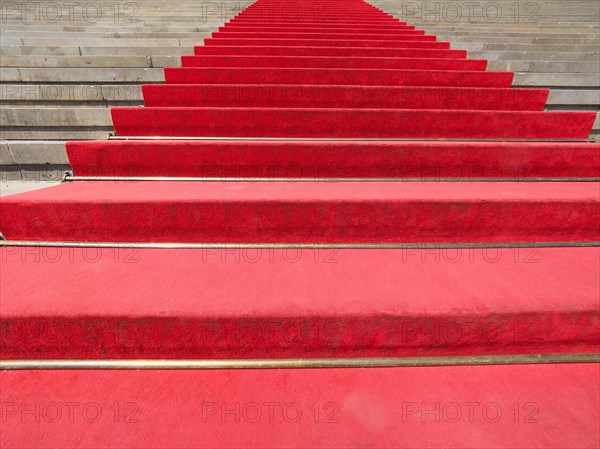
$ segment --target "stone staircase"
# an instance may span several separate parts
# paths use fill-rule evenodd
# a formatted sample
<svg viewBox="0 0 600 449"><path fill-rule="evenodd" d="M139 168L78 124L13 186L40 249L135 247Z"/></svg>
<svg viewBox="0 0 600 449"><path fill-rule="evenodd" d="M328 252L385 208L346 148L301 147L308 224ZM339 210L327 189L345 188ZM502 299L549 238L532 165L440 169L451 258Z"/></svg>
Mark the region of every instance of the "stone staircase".
<svg viewBox="0 0 600 449"><path fill-rule="evenodd" d="M2 9L0 93L2 108L0 115L1 162L2 180L57 181L69 167L63 142L74 139L106 139L113 131L109 110L110 105L142 105L141 84L164 82L163 67L180 65L180 55L192 53L194 46L243 8L244 4L232 1L213 3L155 1L120 4L104 0L93 5L63 6L57 11L55 2L46 1L20 4L4 2ZM4 184L7 192L11 187Z"/></svg>
<svg viewBox="0 0 600 449"><path fill-rule="evenodd" d="M297 5L301 14L290 18L275 0L259 0L191 50L178 66L165 68L165 82L143 85L144 107L124 102L109 109L116 136L110 139L70 141L65 145L71 172L59 186L0 198L2 297L0 315L1 447L318 447L595 448L600 442L600 237L599 144L587 142L598 115L591 110L543 110L551 93L548 88L515 88L513 72L489 68L485 59L466 58L467 53L361 0L305 0Z"/></svg>

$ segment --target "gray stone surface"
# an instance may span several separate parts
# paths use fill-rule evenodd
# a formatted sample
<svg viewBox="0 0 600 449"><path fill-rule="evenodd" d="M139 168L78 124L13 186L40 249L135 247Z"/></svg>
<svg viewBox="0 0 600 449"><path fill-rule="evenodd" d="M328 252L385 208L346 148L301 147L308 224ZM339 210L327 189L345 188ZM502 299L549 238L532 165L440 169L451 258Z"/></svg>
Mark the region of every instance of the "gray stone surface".
<svg viewBox="0 0 600 449"><path fill-rule="evenodd" d="M126 10L123 3L118 15L114 16L114 0L99 0L101 15L97 18L84 17L76 6L74 18L64 17L54 22L17 13L4 15L1 28L0 73L1 130L0 161L2 179L59 179L68 167L63 140L76 139L106 139L113 130L108 108L114 105L142 105L140 84L164 82L163 67L180 65L180 55L193 54L193 48L251 1L195 2L188 0L156 0L150 3L135 3L137 10ZM369 0L372 4L437 36L440 41L450 41L453 48L467 49L469 57L489 60L489 70L516 72L514 85L522 87L544 86L552 89L546 109L600 110L600 2L594 0L519 2L504 0L477 3L470 18L464 2ZM451 16L451 7L462 9L459 21ZM492 17L493 8L499 8L500 18ZM594 132L599 133L600 121L596 120ZM52 1L40 0L40 7ZM409 7L417 7L420 11L409 11ZM483 7L490 8L487 15L483 13Z"/></svg>
<svg viewBox="0 0 600 449"><path fill-rule="evenodd" d="M52 187L58 185L58 181L39 181L33 180L7 179L2 176L2 172L0 172L0 196L5 196L17 194L40 189Z"/></svg>

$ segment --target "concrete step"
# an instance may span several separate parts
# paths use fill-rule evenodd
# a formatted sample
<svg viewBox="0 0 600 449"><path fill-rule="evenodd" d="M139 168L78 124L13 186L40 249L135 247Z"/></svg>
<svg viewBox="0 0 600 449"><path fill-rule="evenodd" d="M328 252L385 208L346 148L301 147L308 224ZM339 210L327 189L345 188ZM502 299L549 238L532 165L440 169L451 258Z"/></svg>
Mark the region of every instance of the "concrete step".
<svg viewBox="0 0 600 449"><path fill-rule="evenodd" d="M541 52L550 52L554 53L565 52L594 52L598 51L598 45L576 45L560 44L552 45L530 44L508 44L484 43L480 44L476 43L470 43L458 42L452 45L452 48L456 48L465 49L471 51L484 51L488 50L499 51Z"/></svg>
<svg viewBox="0 0 600 449"><path fill-rule="evenodd" d="M202 38L168 39L158 39L118 38L84 38L75 40L67 38L63 39L44 38L44 37L37 38L33 37L19 38L6 38L2 37L3 45L15 46L13 45L34 46L72 46L75 42L78 46L85 47L105 47L109 46L118 47L152 47L156 46L169 47L190 47L202 42ZM205 33L206 37L210 36L210 33Z"/></svg>
<svg viewBox="0 0 600 449"><path fill-rule="evenodd" d="M0 181L4 182L13 181L19 181L19 183L13 183L9 186L2 186L2 190L7 190L11 192L28 190L27 186L22 186L23 182L28 181L35 185L40 183L45 184L51 181L61 181L65 172L71 169L65 150L65 142L37 141L30 141L6 140L0 142ZM15 191L15 184L18 188Z"/></svg>
<svg viewBox="0 0 600 449"><path fill-rule="evenodd" d="M193 53L193 48L189 47L109 47L111 46L95 47L61 46L61 47L36 46L2 46L0 49L0 55L13 56L20 56L35 55L46 56L48 55L59 56L150 56L159 55L164 57L169 56L185 55Z"/></svg>
<svg viewBox="0 0 600 449"><path fill-rule="evenodd" d="M18 107L49 105L54 105L66 102L70 105L94 105L106 107L112 104L127 103L142 104L141 86L136 84L57 84L0 84L0 99L4 105Z"/></svg>
<svg viewBox="0 0 600 449"><path fill-rule="evenodd" d="M216 31L217 25L216 22L214 25L187 31L157 32L141 29L128 32L122 31L107 31L103 32L93 29L82 31L34 30L29 29L21 30L4 30L0 34L3 40L6 38L27 38L70 39L74 40L87 39L107 39L112 41L114 39L150 39L201 39L210 35L211 32Z"/></svg>
<svg viewBox="0 0 600 449"><path fill-rule="evenodd" d="M534 61L550 61L569 62L573 61L590 62L595 62L600 61L600 52L588 52L584 53L580 52L565 53L531 52L494 51L469 51L468 53L469 57L486 59L491 60L511 60Z"/></svg>
<svg viewBox="0 0 600 449"><path fill-rule="evenodd" d="M27 107L34 104L38 107L42 107L65 103L69 105L86 105L107 106L129 103L139 105L143 104L142 89L140 85L132 84L107 84L103 85L93 84L26 84L0 84L0 98L4 105L14 107ZM600 105L600 94L597 89L560 89L551 89L546 105L548 109L565 106L571 106L575 109L592 108ZM415 88L415 92L419 92L419 89Z"/></svg>
<svg viewBox="0 0 600 449"><path fill-rule="evenodd" d="M164 72L163 68L103 68L99 69L94 67L65 69L60 67L49 68L34 67L36 68L11 68L3 69L0 75L0 80L4 83L80 83L132 83L155 82L164 82Z"/></svg>
<svg viewBox="0 0 600 449"><path fill-rule="evenodd" d="M515 73L513 82L513 86L518 87L522 87L526 86L533 87L556 87L571 86L581 88L595 88L600 87L600 78L594 73L530 73L525 72L521 73Z"/></svg>
<svg viewBox="0 0 600 449"><path fill-rule="evenodd" d="M33 109L24 107L22 108L1 108L0 115L2 126L0 130L0 139L32 140L41 140L96 139L102 139L107 138L113 129L109 108L62 108L37 108Z"/></svg>

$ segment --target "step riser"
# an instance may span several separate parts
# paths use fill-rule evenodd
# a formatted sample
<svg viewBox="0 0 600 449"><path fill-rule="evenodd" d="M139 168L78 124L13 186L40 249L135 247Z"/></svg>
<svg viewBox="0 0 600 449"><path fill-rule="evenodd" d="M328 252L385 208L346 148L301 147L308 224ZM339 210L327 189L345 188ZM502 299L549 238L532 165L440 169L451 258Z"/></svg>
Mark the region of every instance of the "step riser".
<svg viewBox="0 0 600 449"><path fill-rule="evenodd" d="M409 110L333 109L221 108L113 108L111 112L117 135L124 136L274 137L335 138L454 138L477 139L584 139L588 137L596 117L596 113L554 112L451 111L424 110L420 111Z"/></svg>
<svg viewBox="0 0 600 449"><path fill-rule="evenodd" d="M409 33L425 33L421 30L416 30L414 26L408 26L398 27L394 29L381 29L380 27L374 28L357 27L337 28L332 27L280 26L257 26L249 24L244 26L238 25L230 25L219 27L217 31L226 34L230 32L265 33L315 33L334 34L345 33L378 34L391 35Z"/></svg>
<svg viewBox="0 0 600 449"><path fill-rule="evenodd" d="M286 243L436 243L569 242L583 242L600 241L600 204L597 199L537 198L516 201L490 198L484 201L461 199L460 195L451 200L388 198L381 197L361 199L359 191L368 188L362 183L328 185L304 183L290 186L240 185L249 192L261 192L270 199L252 196L245 200L217 196L202 200L197 197L163 200L153 198L144 192L138 200L126 193L145 186L139 183L122 187L120 198L92 200L83 196L61 201L30 203L9 197L2 201L3 235L10 240L37 240L111 242ZM221 183L200 184L177 183L175 187L185 189L200 189L207 194L226 187ZM368 191L392 189L437 189L437 186L410 185L406 187L372 183ZM272 197L275 188L292 196L279 199ZM344 195L336 196L331 192L343 188L348 189ZM316 195L312 198L301 194L312 191ZM534 184L531 189L542 189L544 185ZM580 187L593 191L594 185ZM149 189L158 189L161 185L150 185ZM321 199L326 191L332 197ZM356 189L356 196L351 195L352 189Z"/></svg>
<svg viewBox="0 0 600 449"><path fill-rule="evenodd" d="M164 69L166 84L278 84L321 85L325 84L375 86L428 86L451 87L486 87L507 88L511 86L514 74L510 72L474 72L401 70L353 69L310 69L276 68L169 68Z"/></svg>
<svg viewBox="0 0 600 449"><path fill-rule="evenodd" d="M306 178L316 180L330 178L368 178L435 179L456 177L469 179L490 178L524 179L529 178L600 177L600 146L591 144L479 144L401 143L380 144L370 143L268 143L239 141L234 143L220 142L121 142L67 142L67 155L76 176L148 177L174 176L207 178L211 177L250 178Z"/></svg>
<svg viewBox="0 0 600 449"><path fill-rule="evenodd" d="M286 358L463 356L468 355L597 353L599 333L593 330L593 326L600 326L600 313L596 310L585 310L580 313L564 314L544 312L522 316L505 316L501 323L504 332L498 332L499 318L464 314L452 317L417 319L411 316L383 317L321 318L303 319L299 317L251 318L234 320L218 317L199 319L149 317L112 317L70 318L61 316L46 320L34 317L21 319L3 319L0 323L5 335L0 351L4 359L24 359L34 355L36 359L241 359L249 358L274 359ZM407 335L411 332L417 333L424 328L450 333L459 329L462 334L449 344L443 337L432 335L429 342L420 335ZM536 345L527 342L515 342L514 330L535 328ZM48 332L58 334L49 345ZM495 331L492 344L485 332Z"/></svg>
<svg viewBox="0 0 600 449"><path fill-rule="evenodd" d="M407 31L402 33L388 34L347 33L346 34L338 33L323 33L315 32L311 33L305 32L245 32L230 30L228 27L227 30L212 33L212 38L232 38L277 39L328 39L351 40L400 40L408 38L412 38L416 40L422 39L436 41L435 36L425 36L423 30L415 31Z"/></svg>
<svg viewBox="0 0 600 449"><path fill-rule="evenodd" d="M363 26L396 28L404 26L405 24L392 18L388 19L376 19L362 20L350 18L344 19L345 18L320 20L308 20L272 19L267 17L254 19L250 18L246 19L238 18L231 19L227 24L236 25L243 25L247 24L260 25L274 24L279 26L288 24L295 26L299 25L312 26L318 25L323 26L332 26L336 27L345 26L355 26L359 27Z"/></svg>
<svg viewBox="0 0 600 449"><path fill-rule="evenodd" d="M195 46L194 51L195 55L215 55L219 56L232 55L241 55L250 56L254 55L269 56L310 56L333 57L392 57L441 58L450 58L465 59L468 53L464 50L409 49L373 48L309 47L243 46L245 47L211 46L213 47Z"/></svg>
<svg viewBox="0 0 600 449"><path fill-rule="evenodd" d="M509 89L443 88L411 87L407 88L381 87L367 88L332 86L260 85L146 85L142 86L145 106L150 107L264 107L297 108L355 108L424 109L542 111L550 91L539 89Z"/></svg>
<svg viewBox="0 0 600 449"><path fill-rule="evenodd" d="M266 58L262 57L222 56L182 56L182 67L242 67L307 68L335 68L378 69L404 69L478 71L485 71L487 66L487 60L465 59L436 59L432 58L412 59L359 58L277 57Z"/></svg>
<svg viewBox="0 0 600 449"><path fill-rule="evenodd" d="M352 47L359 48L363 47L372 48L390 48L397 49L408 48L431 49L449 49L451 45L447 42L423 42L418 39L394 40L395 41L379 40L329 40L325 39L321 40L299 39L224 39L208 38L204 40L204 46L276 46L285 47L289 46L294 47Z"/></svg>

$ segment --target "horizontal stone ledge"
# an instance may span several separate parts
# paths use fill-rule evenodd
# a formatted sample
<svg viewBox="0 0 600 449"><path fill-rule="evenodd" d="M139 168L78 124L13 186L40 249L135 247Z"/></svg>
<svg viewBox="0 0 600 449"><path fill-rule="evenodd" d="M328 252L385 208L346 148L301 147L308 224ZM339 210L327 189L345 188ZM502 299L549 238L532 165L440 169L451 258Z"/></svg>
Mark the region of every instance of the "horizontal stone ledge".
<svg viewBox="0 0 600 449"><path fill-rule="evenodd" d="M79 83L84 82L99 83L130 83L153 82L164 82L164 73L163 68L91 68L70 68L68 71L63 68L20 68L22 69L11 68L3 69L0 75L2 82L7 83L23 82L30 83L45 83L49 82L56 83Z"/></svg>
<svg viewBox="0 0 600 449"><path fill-rule="evenodd" d="M43 142L31 141L10 141L4 141L3 144L7 147L12 159L15 164L24 165L31 165L38 164L42 166L47 164L62 165L68 165L69 163L65 149L65 141L47 141Z"/></svg>
<svg viewBox="0 0 600 449"><path fill-rule="evenodd" d="M137 57L125 56L120 57L102 56L45 56L40 55L38 56L2 56L2 67L33 68L134 68L141 68L152 67L151 58L141 56Z"/></svg>
<svg viewBox="0 0 600 449"><path fill-rule="evenodd" d="M35 103L44 103L51 104L55 102L140 102L143 100L141 92L141 86L132 84L115 85L111 84L90 84L83 82L79 84L0 84L0 99L6 103L19 102L25 107L28 102Z"/></svg>
<svg viewBox="0 0 600 449"><path fill-rule="evenodd" d="M587 87L591 88L600 87L600 78L597 74L587 73L527 73L519 72L514 75L513 87L541 86L539 87Z"/></svg>
<svg viewBox="0 0 600 449"><path fill-rule="evenodd" d="M29 30L40 32L81 33L89 32L96 33L114 33L119 34L138 33L185 33L208 32L213 30L218 21L204 22L200 23L198 21L188 24L170 24L140 23L136 25L135 23L113 23L95 24L86 23L86 25L74 23L71 25L64 25L64 23L50 24L42 25L38 22L34 24L15 24L3 23L3 30L19 32L25 32Z"/></svg>
<svg viewBox="0 0 600 449"><path fill-rule="evenodd" d="M54 140L99 140L106 139L112 134L114 134L112 127L108 127L95 130L84 129L77 127L66 127L62 128L42 127L38 127L32 128L26 128L4 129L0 130L0 139L11 140L37 140L41 141Z"/></svg>
<svg viewBox="0 0 600 449"><path fill-rule="evenodd" d="M486 59L490 61L497 60L510 60L533 61L584 62L591 62L600 61L600 52L580 52L572 53L564 52L560 53L544 52L530 52L508 51L468 51L468 55L469 57Z"/></svg>
<svg viewBox="0 0 600 449"><path fill-rule="evenodd" d="M564 44L568 43L582 45L592 45L600 43L600 38L591 38L580 37L576 35L570 35L547 37L540 37L536 34L531 36L522 34L514 36L508 35L504 35L501 33L460 33L458 32L454 34L434 33L440 40L448 40L454 42L489 43L506 43L551 45L554 44Z"/></svg>
<svg viewBox="0 0 600 449"><path fill-rule="evenodd" d="M206 36L217 30L218 26L215 22L215 25L202 30L185 31L175 32L150 32L142 30L126 32L124 31L109 31L103 32L94 28L84 31L40 31L36 29L16 30L10 30L2 32L3 38L21 38L26 39L30 38L82 40L83 39L105 39L111 42L115 39L166 39L170 40L189 39L201 39Z"/></svg>
<svg viewBox="0 0 600 449"><path fill-rule="evenodd" d="M152 47L156 46L169 47L189 47L198 44L202 39L201 35L197 38L175 39L149 39L112 38L92 39L84 38L75 40L66 38L64 39L40 38L25 38L21 39L9 38L3 38L3 45L43 46L67 46L75 44L84 47L129 47L133 46L138 47ZM210 36L210 33L205 33L206 37Z"/></svg>
<svg viewBox="0 0 600 449"><path fill-rule="evenodd" d="M71 127L83 126L88 127L101 127L112 126L112 122L109 109L103 108L63 108L57 107L55 108L1 108L0 115L3 127L24 127L49 126L62 127L66 126Z"/></svg>
<svg viewBox="0 0 600 449"><path fill-rule="evenodd" d="M149 56L158 55L165 57L174 57L178 55L193 54L193 47L140 47L136 46L126 47L112 47L108 46L96 47L63 46L57 47L47 46L43 45L39 46L12 46L4 45L0 47L0 55L5 56L99 56L105 56L109 57L118 56L141 56L145 57ZM73 41L69 44L73 45Z"/></svg>
<svg viewBox="0 0 600 449"><path fill-rule="evenodd" d="M574 53L581 52L594 52L598 51L598 45L565 45L519 44L516 43L508 44L480 43L452 42L451 49L463 49L471 51L509 51L532 52Z"/></svg>
<svg viewBox="0 0 600 449"><path fill-rule="evenodd" d="M145 68L173 66L181 66L181 57L171 56L105 56L82 56L78 55L66 56L36 55L28 55L10 56L2 55L2 67L14 67L22 69L29 68L96 68L105 69L128 68Z"/></svg>

